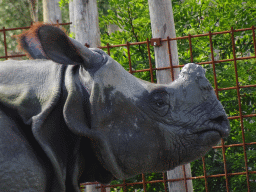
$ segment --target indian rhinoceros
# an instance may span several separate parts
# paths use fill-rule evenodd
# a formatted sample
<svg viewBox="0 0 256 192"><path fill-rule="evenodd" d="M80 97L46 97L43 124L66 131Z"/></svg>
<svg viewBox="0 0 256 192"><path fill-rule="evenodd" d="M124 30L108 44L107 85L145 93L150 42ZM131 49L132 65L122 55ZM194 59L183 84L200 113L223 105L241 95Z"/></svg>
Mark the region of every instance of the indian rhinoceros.
<svg viewBox="0 0 256 192"><path fill-rule="evenodd" d="M130 74L117 62L100 49L89 49L70 38L60 29L51 25L36 24L29 30L19 36L20 45L34 60L15 61L9 60L0 63L0 192L35 191L79 191L79 183L89 181L98 181L102 183L108 183L113 179L125 179L141 173L168 171L179 165L185 164L201 157L206 153L223 138L228 136L230 129L228 119L222 106L216 97L213 89L205 76L205 71L201 66L191 63L184 66L177 80L169 84L154 84L139 79Z"/></svg>

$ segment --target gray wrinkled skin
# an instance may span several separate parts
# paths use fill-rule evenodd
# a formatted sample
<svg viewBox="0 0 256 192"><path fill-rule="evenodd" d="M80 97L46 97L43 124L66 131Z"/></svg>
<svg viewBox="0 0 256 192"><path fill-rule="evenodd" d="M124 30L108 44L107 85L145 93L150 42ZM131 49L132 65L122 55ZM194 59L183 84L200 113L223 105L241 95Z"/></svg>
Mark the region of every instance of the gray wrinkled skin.
<svg viewBox="0 0 256 192"><path fill-rule="evenodd" d="M177 80L167 85L154 84L138 79L123 69L121 65L108 56L105 52L98 49L88 49L74 40L68 38L60 29L47 25L36 25L31 31L20 36L20 44L32 58L41 60L23 61L7 61L0 63L0 181L0 191L79 191L79 182L96 181L107 183L114 179L125 179L143 173L165 171L200 158L223 138L228 136L230 130L229 123L222 105L217 99L213 89L205 76L205 71L201 66L191 63L184 66Z"/></svg>

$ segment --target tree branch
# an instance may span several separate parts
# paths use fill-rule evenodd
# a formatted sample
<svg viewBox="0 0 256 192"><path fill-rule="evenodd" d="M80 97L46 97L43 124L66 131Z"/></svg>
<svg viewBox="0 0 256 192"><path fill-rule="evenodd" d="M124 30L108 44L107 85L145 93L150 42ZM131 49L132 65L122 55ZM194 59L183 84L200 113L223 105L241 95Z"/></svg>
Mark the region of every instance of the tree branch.
<svg viewBox="0 0 256 192"><path fill-rule="evenodd" d="M131 14L132 14L129 6L128 9L129 20L132 30L131 31L136 40L136 42L139 42L138 36L136 35L132 21L132 17ZM144 56L142 48L141 50L141 46L139 43L138 47L139 45L139 50L141 53L141 55L144 61L144 58L145 60Z"/></svg>

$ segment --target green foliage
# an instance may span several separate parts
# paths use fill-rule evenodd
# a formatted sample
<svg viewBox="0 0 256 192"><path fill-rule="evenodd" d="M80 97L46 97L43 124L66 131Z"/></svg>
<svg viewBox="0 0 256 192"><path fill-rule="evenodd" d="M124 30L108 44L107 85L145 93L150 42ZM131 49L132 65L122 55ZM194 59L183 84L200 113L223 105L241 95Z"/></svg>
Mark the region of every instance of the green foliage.
<svg viewBox="0 0 256 192"><path fill-rule="evenodd" d="M149 183L151 184L146 184L146 190L152 192L150 191L154 191L159 192L164 191L164 184L162 183ZM151 173L149 174L145 174L145 180L147 181L160 180L164 179L162 178L163 174L161 173ZM143 184L138 184L136 185L127 185L126 190L127 188L127 192L134 192L135 190L138 192L142 192L143 190ZM139 175L135 177L130 179L125 180L126 182L126 184L140 182L142 181L142 175ZM121 184L123 184L123 181L121 180L115 180L111 182L112 185ZM124 191L122 187L116 187L115 189L111 189L112 192L117 191L122 192Z"/></svg>
<svg viewBox="0 0 256 192"><path fill-rule="evenodd" d="M126 44L126 42L137 42L144 41L148 38L151 39L151 33L149 13L148 5L147 1L143 0L111 0L104 4L100 0L99 15L99 22L101 33L101 40L102 46L106 46L108 44L113 45L122 44ZM147 49L147 45L138 45L134 46L130 46L131 61L133 69L131 70L140 70L149 68L149 61ZM126 47L118 47L120 48L111 49L111 56L116 60L123 65L124 68L129 69L128 51ZM134 73L135 77L141 78L145 80L150 80L150 72L143 72L141 73ZM114 24L120 28L113 33L109 33L108 28L110 24ZM154 68L154 55L151 59ZM107 10L103 9L104 5L110 8ZM151 53L153 56L153 49L151 46Z"/></svg>
<svg viewBox="0 0 256 192"><path fill-rule="evenodd" d="M177 33L183 36L189 34L193 35L198 34L206 33L209 31L215 32L216 31L221 31L230 30L230 27L239 28L245 28L250 27L255 24L256 13L255 4L255 0L214 0L216 1L209 0L205 0L201 1L197 0L186 0L182 1L178 0L173 0L173 7L175 22L176 29Z"/></svg>
<svg viewBox="0 0 256 192"><path fill-rule="evenodd" d="M101 38L103 45L110 42L114 44L121 44L127 41L132 42L136 42L145 41L145 39L151 37L150 22L148 7L147 1L143 0L112 0L108 1L110 8L107 15L101 15L101 11L99 16L100 24L100 28L103 28L105 31ZM110 35L107 31L108 24L116 24L121 30L121 32L119 31Z"/></svg>
<svg viewBox="0 0 256 192"><path fill-rule="evenodd" d="M66 23L70 22L69 15L69 1L71 0L59 0L59 5L61 12L62 19L62 23ZM63 26L68 33L69 31L69 25L64 25L66 26Z"/></svg>
<svg viewBox="0 0 256 192"><path fill-rule="evenodd" d="M70 0L60 0L59 2L59 6L61 10L64 10L67 5L68 5L69 1Z"/></svg>

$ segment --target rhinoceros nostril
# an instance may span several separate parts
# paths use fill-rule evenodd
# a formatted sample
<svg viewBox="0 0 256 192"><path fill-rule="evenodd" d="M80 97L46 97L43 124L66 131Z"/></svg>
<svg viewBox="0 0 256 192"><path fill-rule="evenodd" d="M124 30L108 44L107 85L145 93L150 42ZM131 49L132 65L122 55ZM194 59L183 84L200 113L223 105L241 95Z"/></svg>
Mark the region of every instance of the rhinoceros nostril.
<svg viewBox="0 0 256 192"><path fill-rule="evenodd" d="M225 117L223 116L219 116L216 118L211 119L211 121L216 123L221 124L225 119Z"/></svg>

